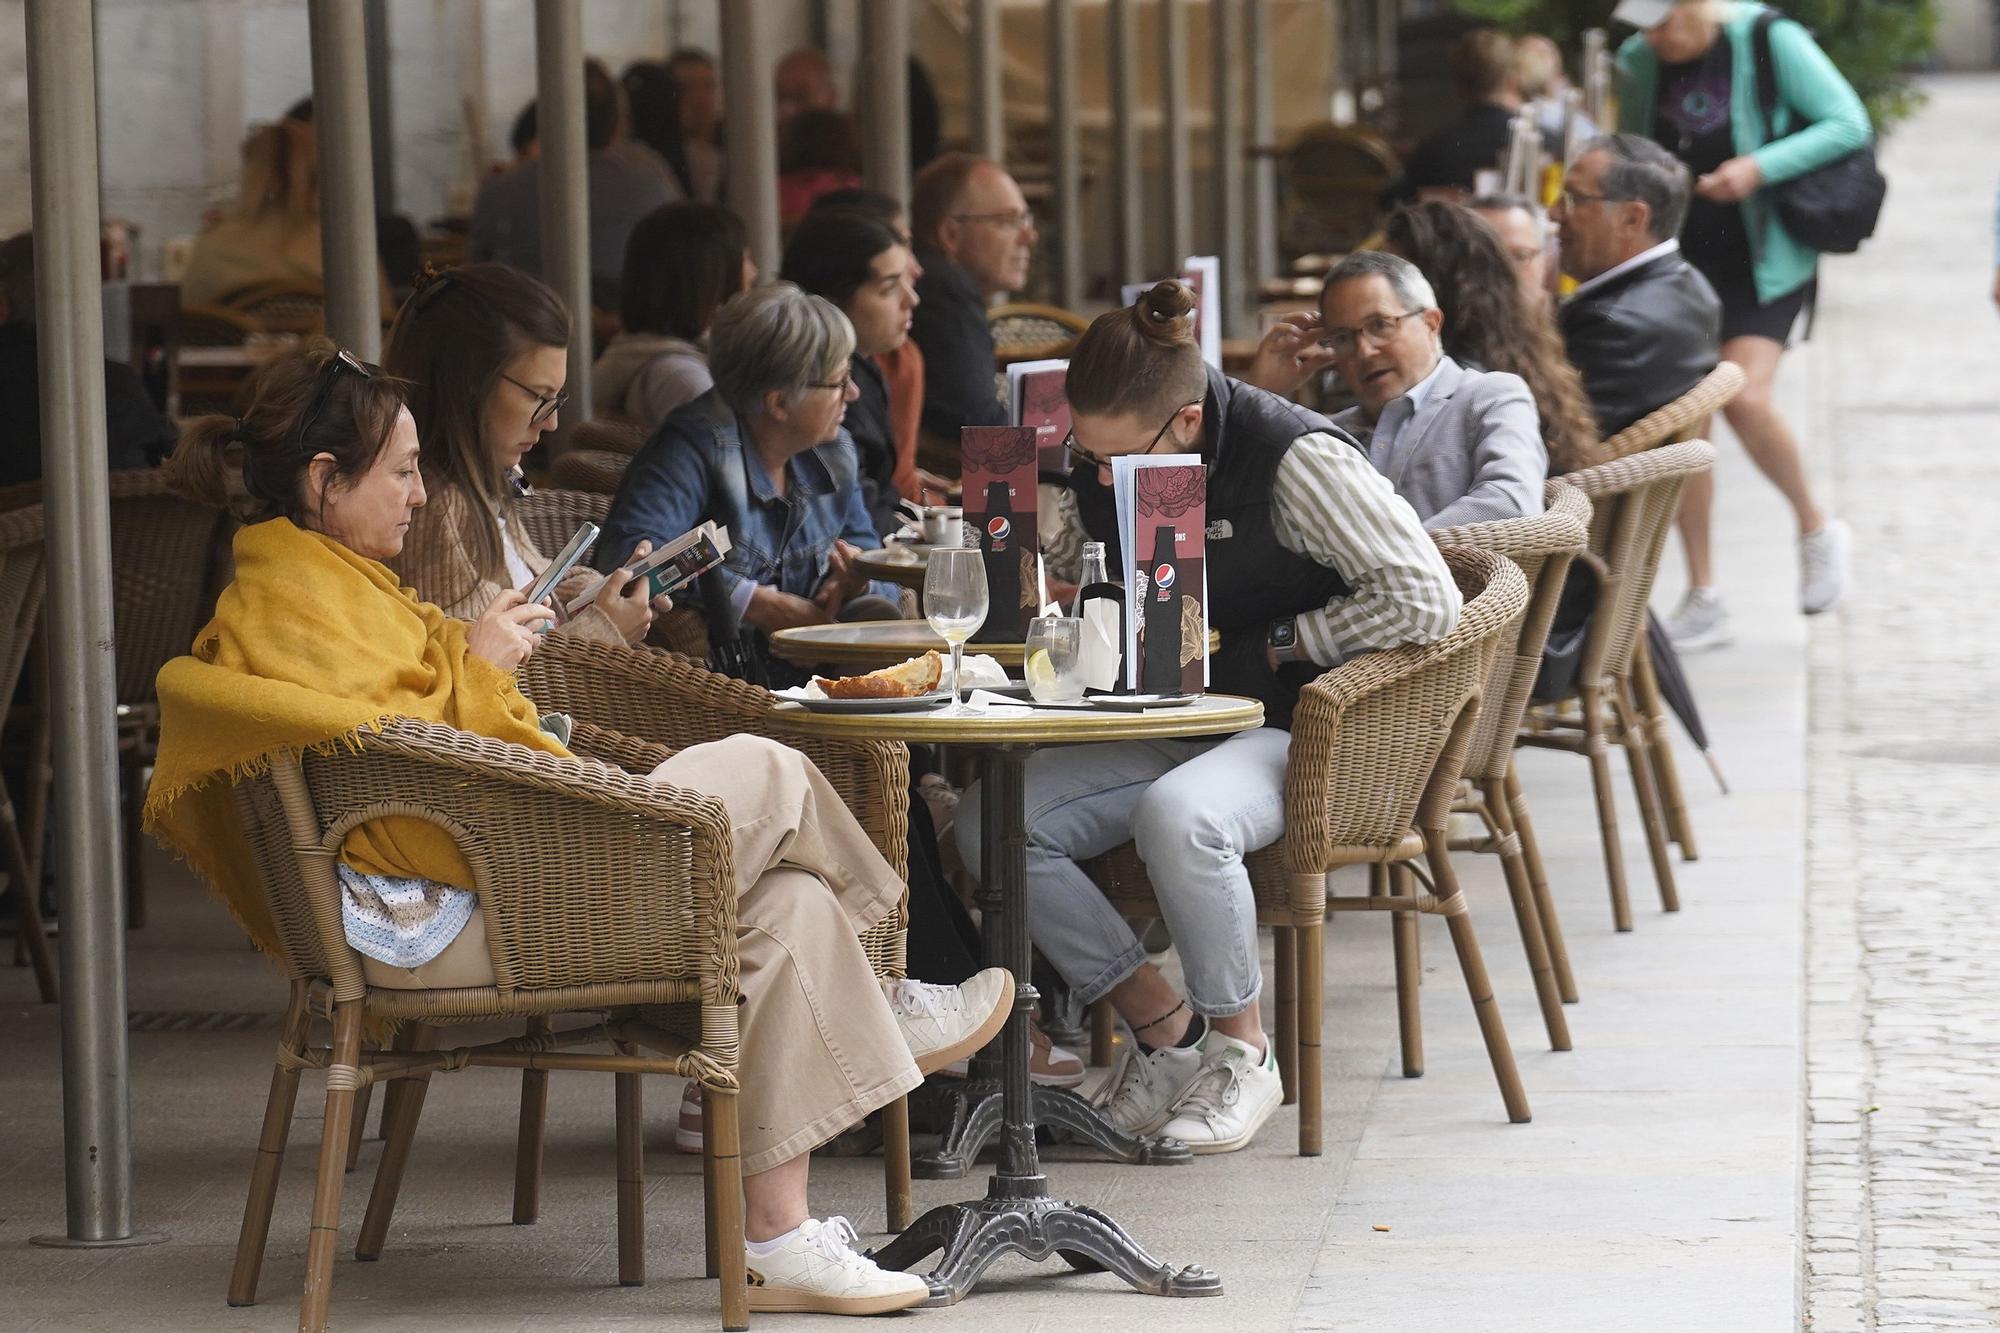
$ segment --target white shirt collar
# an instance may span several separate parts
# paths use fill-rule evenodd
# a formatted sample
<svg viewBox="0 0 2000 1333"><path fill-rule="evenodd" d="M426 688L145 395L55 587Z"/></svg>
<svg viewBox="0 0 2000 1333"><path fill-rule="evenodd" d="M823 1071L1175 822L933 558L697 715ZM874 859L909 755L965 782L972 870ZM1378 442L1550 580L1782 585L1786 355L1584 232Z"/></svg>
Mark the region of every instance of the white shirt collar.
<svg viewBox="0 0 2000 1333"><path fill-rule="evenodd" d="M1579 283L1569 299L1573 300L1591 290L1608 282L1613 278L1661 256L1679 253L1680 247L1677 238L1670 238L1612 267L1592 278Z"/></svg>
<svg viewBox="0 0 2000 1333"><path fill-rule="evenodd" d="M1446 365L1451 363L1451 358L1441 353L1432 371L1400 397L1409 400L1411 419L1420 412L1437 380ZM1388 405L1383 410L1386 415Z"/></svg>

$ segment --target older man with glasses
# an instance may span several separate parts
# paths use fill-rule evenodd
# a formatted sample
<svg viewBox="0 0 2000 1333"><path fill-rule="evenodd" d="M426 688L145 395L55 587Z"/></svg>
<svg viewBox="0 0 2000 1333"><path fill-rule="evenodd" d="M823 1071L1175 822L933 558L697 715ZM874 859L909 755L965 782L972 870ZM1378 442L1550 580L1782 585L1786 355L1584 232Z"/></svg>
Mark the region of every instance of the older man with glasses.
<svg viewBox="0 0 2000 1333"><path fill-rule="evenodd" d="M1333 422L1359 440L1371 461L1430 528L1540 514L1548 463L1537 411L1527 385L1516 375L1461 366L1442 351L1443 316L1427 278L1409 261L1383 252L1361 251L1344 258L1329 274L1322 293L1320 342L1358 404L1334 416Z"/></svg>
<svg viewBox="0 0 2000 1333"><path fill-rule="evenodd" d="M917 284L918 305L910 335L923 353L925 370L923 430L955 445L962 425L1006 425L1008 415L996 392L994 343L985 312L991 300L1024 287L1038 231L1019 186L1003 168L988 159L967 153L950 153L931 162L917 177L912 190L910 224L922 275Z"/></svg>
<svg viewBox="0 0 2000 1333"><path fill-rule="evenodd" d="M726 623L742 622L761 632L835 620L892 618L899 614L900 590L892 583L870 582L852 559L858 550L881 544L862 499L857 452L841 421L857 394L849 369L856 338L848 318L834 304L782 282L748 291L719 309L708 338L715 388L670 415L629 465L603 525L596 562L607 572L641 539L662 545L709 519L727 526L733 544L720 575L720 594L728 599ZM713 626L724 608L706 607Z"/></svg>

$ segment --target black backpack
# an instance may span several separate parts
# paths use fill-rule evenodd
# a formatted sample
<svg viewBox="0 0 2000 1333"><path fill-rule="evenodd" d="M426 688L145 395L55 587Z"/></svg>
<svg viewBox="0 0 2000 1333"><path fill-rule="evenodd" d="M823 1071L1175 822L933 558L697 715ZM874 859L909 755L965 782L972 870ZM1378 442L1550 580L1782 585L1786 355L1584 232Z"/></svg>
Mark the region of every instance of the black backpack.
<svg viewBox="0 0 2000 1333"><path fill-rule="evenodd" d="M1795 239L1823 253L1851 254L1874 233L1888 186L1877 166L1873 141L1862 148L1794 179L1767 187L1768 199L1783 226ZM1770 28L1781 16L1767 8L1757 18L1753 32L1753 48L1759 105L1768 135L1772 133L1778 96L1775 66L1770 43Z"/></svg>

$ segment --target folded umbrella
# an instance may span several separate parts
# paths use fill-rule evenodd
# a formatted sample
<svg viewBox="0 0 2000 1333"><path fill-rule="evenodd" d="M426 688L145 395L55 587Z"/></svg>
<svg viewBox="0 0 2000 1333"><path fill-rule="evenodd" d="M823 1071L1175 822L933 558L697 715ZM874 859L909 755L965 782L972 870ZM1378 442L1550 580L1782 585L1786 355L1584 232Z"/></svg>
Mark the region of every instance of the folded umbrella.
<svg viewBox="0 0 2000 1333"><path fill-rule="evenodd" d="M1721 791L1727 795L1729 788L1717 761L1711 752L1707 733L1677 652L1658 618L1649 611L1647 619L1646 642L1658 692L1702 754Z"/></svg>

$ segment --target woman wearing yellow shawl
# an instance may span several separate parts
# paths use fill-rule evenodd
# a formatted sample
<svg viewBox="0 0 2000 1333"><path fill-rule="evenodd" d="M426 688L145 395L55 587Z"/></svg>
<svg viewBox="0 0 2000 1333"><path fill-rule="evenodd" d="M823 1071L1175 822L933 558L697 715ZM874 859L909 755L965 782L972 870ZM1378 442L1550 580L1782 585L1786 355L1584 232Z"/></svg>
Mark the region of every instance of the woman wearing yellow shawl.
<svg viewBox="0 0 2000 1333"><path fill-rule="evenodd" d="M196 866L262 948L274 949L273 930L227 787L274 752L332 743L393 717L413 717L560 754L512 678L553 613L507 590L473 624L451 618L402 587L388 568L425 497L417 433L400 384L322 341L274 360L259 373L243 418L203 417L189 425L170 464L175 486L194 499L233 506L247 522L234 541L236 576L188 655L160 673L161 740L146 816L148 829ZM955 988L876 980L855 937L894 908L904 889L819 772L802 755L769 741L742 736L681 751L653 776L717 796L730 812L738 877L737 932L744 998L741 1113L747 1248L762 1282L750 1288L750 1309L862 1314L909 1308L928 1297L921 1278L882 1270L853 1249L846 1219L808 1216L809 1150L915 1086L923 1075L983 1046L1003 1022L1013 979L994 968ZM384 820L358 830L341 849L344 921L371 984L432 987L492 984L471 876L452 841L424 822Z"/></svg>

